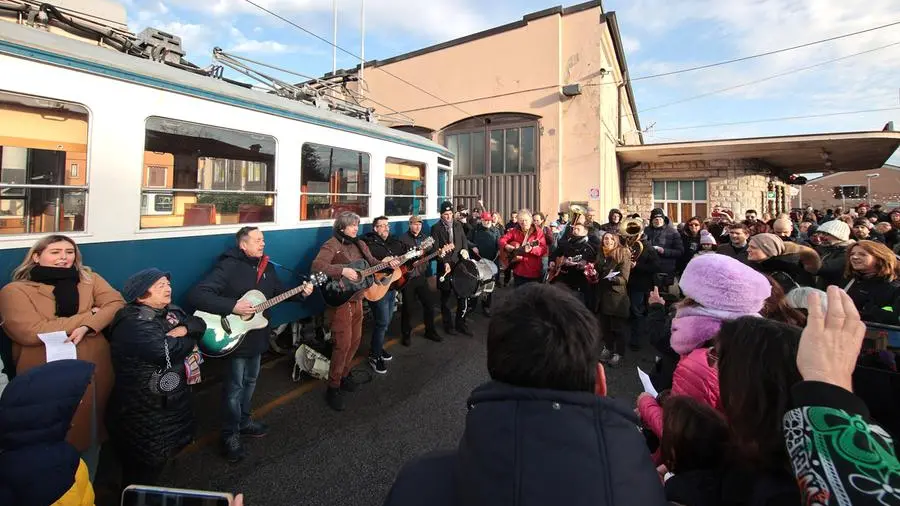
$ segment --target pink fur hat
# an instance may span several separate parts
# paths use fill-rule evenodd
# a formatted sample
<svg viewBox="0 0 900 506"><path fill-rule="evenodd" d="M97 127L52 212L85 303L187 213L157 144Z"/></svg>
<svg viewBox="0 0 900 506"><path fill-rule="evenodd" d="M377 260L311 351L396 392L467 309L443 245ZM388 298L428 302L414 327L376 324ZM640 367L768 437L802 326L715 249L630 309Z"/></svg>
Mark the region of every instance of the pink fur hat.
<svg viewBox="0 0 900 506"><path fill-rule="evenodd" d="M734 314L732 320L745 315L758 314L767 298L771 295L771 285L766 277L752 268L733 258L722 254L695 256L688 264L680 280L679 286L684 294L705 308Z"/></svg>
<svg viewBox="0 0 900 506"><path fill-rule="evenodd" d="M679 308L673 321L670 345L675 352L684 355L699 347L718 333L723 321L733 320L745 316L758 316L766 299L771 295L771 286L767 278L750 267L733 258L718 254L696 256L688 263L680 282L680 286L685 296L697 302L700 306L688 306Z"/></svg>

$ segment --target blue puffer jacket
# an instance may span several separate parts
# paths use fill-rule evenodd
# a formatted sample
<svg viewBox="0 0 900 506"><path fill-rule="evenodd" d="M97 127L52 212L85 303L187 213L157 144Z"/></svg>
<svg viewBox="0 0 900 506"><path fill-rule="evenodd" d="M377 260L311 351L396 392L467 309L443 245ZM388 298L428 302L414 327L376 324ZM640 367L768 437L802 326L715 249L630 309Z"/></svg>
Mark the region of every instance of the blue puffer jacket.
<svg viewBox="0 0 900 506"><path fill-rule="evenodd" d="M386 506L426 505L433 506L555 505L576 506L652 506L666 504L663 489L632 411L625 405L589 392L570 392L523 388L496 382L490 382L475 389L469 399L465 431L457 451L430 455L409 463L402 469L385 502Z"/></svg>
<svg viewBox="0 0 900 506"><path fill-rule="evenodd" d="M15 378L7 387L0 398L0 504L22 506L48 506L61 498L73 486L80 461L80 453L66 441L66 435L77 407L90 383L94 368L92 363L75 360L54 361L31 369Z"/></svg>

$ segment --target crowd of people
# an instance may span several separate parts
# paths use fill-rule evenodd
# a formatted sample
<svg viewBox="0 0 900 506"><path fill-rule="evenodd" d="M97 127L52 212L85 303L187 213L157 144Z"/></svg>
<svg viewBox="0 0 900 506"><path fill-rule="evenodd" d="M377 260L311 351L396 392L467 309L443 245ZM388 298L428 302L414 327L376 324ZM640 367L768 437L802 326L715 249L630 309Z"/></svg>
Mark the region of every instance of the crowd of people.
<svg viewBox="0 0 900 506"><path fill-rule="evenodd" d="M351 264L360 260L389 272L408 262L404 285L369 303L373 320L367 365L381 375L393 357L383 346L399 295L401 344L412 345L411 306L421 304L425 338L439 343L451 335L473 336L467 318L478 307L490 320L487 339L490 382L471 393L464 437L458 451L426 458L404 467L387 500L388 504L512 504L524 501L572 504L800 504L889 504L900 499L900 470L892 437L897 437L897 420L860 391L854 396L851 375L858 364L896 373L897 353L884 347L861 353L865 322L900 326L900 265L893 249L900 247L900 209L886 214L863 205L849 212L808 210L772 217L747 211L742 222L724 209L674 225L661 209L652 209L647 220L612 209L605 224L596 223L593 210L571 204L550 223L544 214L519 209L507 223L481 203L471 214L441 202L440 220L425 232L422 218L412 215L403 234L393 236L387 216L374 218L371 232L359 237L360 217L348 211L335 217L332 237L322 245L310 268L353 288L345 301L326 310L332 347L325 401L334 411L346 410L345 394L358 390L350 369L362 341L364 288L371 286ZM156 484L166 464L194 438L191 386L200 381L202 359L196 345L207 325L172 303L171 275L154 267L139 271L118 290L85 265L76 242L64 235L51 235L36 242L0 293L3 332L13 346L3 360L15 376L0 398L0 470L17 463L16 472L0 478L0 503L5 504L90 504L101 444L110 441L121 464L122 484ZM260 310L241 297L252 289L270 298L286 293L266 253L263 231L245 226L206 277L188 292L190 306L212 314L251 316ZM242 438L266 436L269 427L251 417L251 402L271 328L251 330L226 360L221 431L222 454L232 463L245 456ZM657 392L642 393L633 404L607 398L604 368L622 366L626 352L651 344L657 358L650 376ZM454 282L462 265L477 260L496 265L490 277L476 280L483 285L511 285L512 293L498 306L489 287L472 297ZM47 362L41 334L63 330L76 348L78 361ZM410 249L436 259L435 275L427 263L407 260ZM430 277L438 289L442 333L438 329ZM310 284L292 298L302 305L314 291ZM892 392L874 392L874 398L897 405Z"/></svg>

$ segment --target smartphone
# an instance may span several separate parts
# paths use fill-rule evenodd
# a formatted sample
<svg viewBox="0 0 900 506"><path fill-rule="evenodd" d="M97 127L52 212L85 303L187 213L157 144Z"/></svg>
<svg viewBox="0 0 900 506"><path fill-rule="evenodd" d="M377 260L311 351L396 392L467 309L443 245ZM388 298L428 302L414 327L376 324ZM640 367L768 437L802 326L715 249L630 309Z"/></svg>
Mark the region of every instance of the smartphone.
<svg viewBox="0 0 900 506"><path fill-rule="evenodd" d="M137 485L130 485L123 492L121 506L231 506L233 501L233 494L217 492Z"/></svg>

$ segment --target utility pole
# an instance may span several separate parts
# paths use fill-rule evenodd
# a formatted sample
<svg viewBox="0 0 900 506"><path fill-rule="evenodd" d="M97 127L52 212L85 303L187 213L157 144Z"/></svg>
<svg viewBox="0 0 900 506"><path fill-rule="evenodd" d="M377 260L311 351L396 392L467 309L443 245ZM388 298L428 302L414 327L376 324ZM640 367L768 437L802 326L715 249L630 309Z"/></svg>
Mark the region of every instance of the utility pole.
<svg viewBox="0 0 900 506"><path fill-rule="evenodd" d="M363 97L365 92L364 87L364 77L365 55L365 0L360 0L361 5L361 9L360 13L361 17L361 46L360 57L361 61L359 75L359 94L361 98Z"/></svg>
<svg viewBox="0 0 900 506"><path fill-rule="evenodd" d="M333 53L333 63L332 74L334 75L336 71L337 47L338 43L337 37L338 29L337 4L337 0L333 0L333 45L332 49Z"/></svg>

